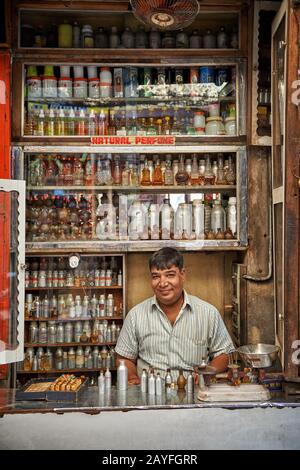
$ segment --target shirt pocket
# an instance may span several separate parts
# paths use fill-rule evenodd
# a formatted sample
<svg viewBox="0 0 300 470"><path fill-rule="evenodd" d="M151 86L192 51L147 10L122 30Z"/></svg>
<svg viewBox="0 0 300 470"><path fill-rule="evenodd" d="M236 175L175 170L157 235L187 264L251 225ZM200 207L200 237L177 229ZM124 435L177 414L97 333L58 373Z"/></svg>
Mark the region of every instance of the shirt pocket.
<svg viewBox="0 0 300 470"><path fill-rule="evenodd" d="M197 366L201 364L203 357L206 361L207 355L207 349L208 343L206 339L195 339L187 338L186 341L186 345L187 355L186 359L188 363L192 366Z"/></svg>

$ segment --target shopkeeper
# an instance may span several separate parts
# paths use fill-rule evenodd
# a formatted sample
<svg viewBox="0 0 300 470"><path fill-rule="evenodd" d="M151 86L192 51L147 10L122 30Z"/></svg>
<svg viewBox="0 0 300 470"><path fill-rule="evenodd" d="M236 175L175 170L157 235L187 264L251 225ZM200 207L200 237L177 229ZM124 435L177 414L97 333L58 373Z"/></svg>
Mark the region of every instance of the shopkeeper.
<svg viewBox="0 0 300 470"><path fill-rule="evenodd" d="M128 370L128 380L130 384L138 384L141 373L144 368L152 367L163 375L169 367L174 378L178 375L179 368L193 370L194 366L200 364L203 357L209 356L211 366L215 367L218 373L227 370L229 355L234 349L232 341L219 312L214 306L196 297L189 294L184 290L185 272L183 257L176 249L166 247L154 253L149 261L152 288L155 295L132 308L126 316L116 347L118 358L124 359Z"/></svg>

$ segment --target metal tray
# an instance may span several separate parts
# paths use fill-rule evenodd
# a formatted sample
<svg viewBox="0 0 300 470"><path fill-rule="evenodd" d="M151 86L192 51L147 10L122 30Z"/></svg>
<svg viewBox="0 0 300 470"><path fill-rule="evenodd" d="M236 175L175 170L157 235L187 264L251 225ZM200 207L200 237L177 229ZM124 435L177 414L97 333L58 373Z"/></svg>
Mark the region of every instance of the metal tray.
<svg viewBox="0 0 300 470"><path fill-rule="evenodd" d="M88 378L86 378L77 391L51 391L47 390L42 392L26 392L26 390L31 384L48 382L51 383L55 381L58 377L53 377L51 378L40 378L42 379L35 378L30 380L20 389L16 391L16 400L19 401L37 400L54 401L58 402L63 401L77 401L87 387L88 383Z"/></svg>

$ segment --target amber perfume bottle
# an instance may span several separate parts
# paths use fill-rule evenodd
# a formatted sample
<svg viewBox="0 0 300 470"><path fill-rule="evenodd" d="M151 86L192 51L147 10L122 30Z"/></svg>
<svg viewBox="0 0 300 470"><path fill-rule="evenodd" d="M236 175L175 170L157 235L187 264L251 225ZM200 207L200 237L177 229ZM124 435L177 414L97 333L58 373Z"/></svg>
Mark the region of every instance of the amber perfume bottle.
<svg viewBox="0 0 300 470"><path fill-rule="evenodd" d="M165 182L164 180L165 185L174 185L174 176L171 164L171 160L168 159L166 163L165 175Z"/></svg>
<svg viewBox="0 0 300 470"><path fill-rule="evenodd" d="M153 179L152 184L156 186L162 186L163 184L163 176L160 163L158 159L157 158L155 165L153 175Z"/></svg>
<svg viewBox="0 0 300 470"><path fill-rule="evenodd" d="M192 167L191 172L190 179L191 185L198 185L199 183L199 170L198 166L197 157L196 155L193 155Z"/></svg>
<svg viewBox="0 0 300 470"><path fill-rule="evenodd" d="M142 171L142 174L141 185L146 186L147 186L151 185L150 172L147 160L145 160L145 165Z"/></svg>

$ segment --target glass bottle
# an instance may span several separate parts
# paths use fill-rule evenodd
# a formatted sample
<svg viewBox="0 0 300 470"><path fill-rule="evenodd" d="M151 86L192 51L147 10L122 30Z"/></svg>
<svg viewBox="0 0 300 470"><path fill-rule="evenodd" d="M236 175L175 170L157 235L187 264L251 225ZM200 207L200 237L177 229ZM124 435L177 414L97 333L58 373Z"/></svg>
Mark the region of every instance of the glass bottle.
<svg viewBox="0 0 300 470"><path fill-rule="evenodd" d="M223 155L222 154L218 154L218 164L217 173L216 184L221 185L227 184L226 183L224 171Z"/></svg>
<svg viewBox="0 0 300 470"><path fill-rule="evenodd" d="M79 158L76 158L73 167L73 184L76 185L80 186L83 185L84 177L84 171L83 166Z"/></svg>
<svg viewBox="0 0 300 470"><path fill-rule="evenodd" d="M217 233L219 228L223 233L225 231L226 225L226 214L224 209L221 204L221 200L215 200L214 206L211 213L211 229L216 233Z"/></svg>
<svg viewBox="0 0 300 470"><path fill-rule="evenodd" d="M195 153L193 156L192 164L191 173L190 177L191 185L198 185L199 183L199 171L197 159L197 155Z"/></svg>
<svg viewBox="0 0 300 470"><path fill-rule="evenodd" d="M119 158L116 157L115 159L113 173L113 181L114 185L121 185L122 179L122 174L121 172Z"/></svg>
<svg viewBox="0 0 300 470"><path fill-rule="evenodd" d="M159 186L163 185L163 177L161 167L159 160L160 159L156 159L156 161L153 174L152 184L155 185Z"/></svg>
<svg viewBox="0 0 300 470"><path fill-rule="evenodd" d="M130 28L131 27L126 27L121 36L122 46L122 47L127 48L134 48L135 46L135 39L134 34Z"/></svg>
<svg viewBox="0 0 300 470"><path fill-rule="evenodd" d="M148 47L148 39L147 34L145 31L145 30L144 26L140 25L136 34L135 43L135 47L138 48L143 49Z"/></svg>
<svg viewBox="0 0 300 470"><path fill-rule="evenodd" d="M215 176L212 171L211 165L211 161L209 155L207 155L206 158L205 166L204 181L204 185L214 185L215 183Z"/></svg>
<svg viewBox="0 0 300 470"><path fill-rule="evenodd" d="M152 118L149 118L149 124L147 130L147 135L156 135L156 128L154 122L154 118L150 117Z"/></svg>
<svg viewBox="0 0 300 470"><path fill-rule="evenodd" d="M164 184L167 185L174 185L174 176L171 164L171 160L169 158L166 163L166 167L164 177Z"/></svg>
<svg viewBox="0 0 300 470"><path fill-rule="evenodd" d="M205 161L204 159L200 159L199 166L199 185L203 186L204 185L205 175Z"/></svg>
<svg viewBox="0 0 300 470"><path fill-rule="evenodd" d="M174 160L173 163L172 168L174 180L174 184L177 185L176 176L178 172L179 167L178 160Z"/></svg>
<svg viewBox="0 0 300 470"><path fill-rule="evenodd" d="M125 163L125 166L122 171L122 186L128 186L129 184L129 164L127 160Z"/></svg>
<svg viewBox="0 0 300 470"><path fill-rule="evenodd" d="M167 116L163 119L162 126L162 133L165 135L170 135L171 133L171 129L170 118L171 117Z"/></svg>
<svg viewBox="0 0 300 470"><path fill-rule="evenodd" d="M111 29L111 32L109 36L109 47L112 48L118 48L120 44L120 39L118 34L118 30L117 27L113 26Z"/></svg>
<svg viewBox="0 0 300 470"><path fill-rule="evenodd" d="M224 27L220 27L220 29L217 36L217 47L220 48L228 48L228 36L226 32Z"/></svg>
<svg viewBox="0 0 300 470"><path fill-rule="evenodd" d="M141 185L143 186L147 186L151 185L150 171L147 160L145 160L145 165L142 171Z"/></svg>
<svg viewBox="0 0 300 470"><path fill-rule="evenodd" d="M189 180L189 176L185 168L184 162L183 155L181 155L180 158L178 170L177 174L175 175L175 179L178 185L185 185L187 184Z"/></svg>
<svg viewBox="0 0 300 470"><path fill-rule="evenodd" d="M177 379L177 384L178 390L185 390L186 382L186 378L184 376L183 371L181 368L179 371L179 375Z"/></svg>
<svg viewBox="0 0 300 470"><path fill-rule="evenodd" d="M225 177L227 184L232 185L236 184L235 183L235 171L233 161L231 156L229 156L228 159L228 166L225 175Z"/></svg>

